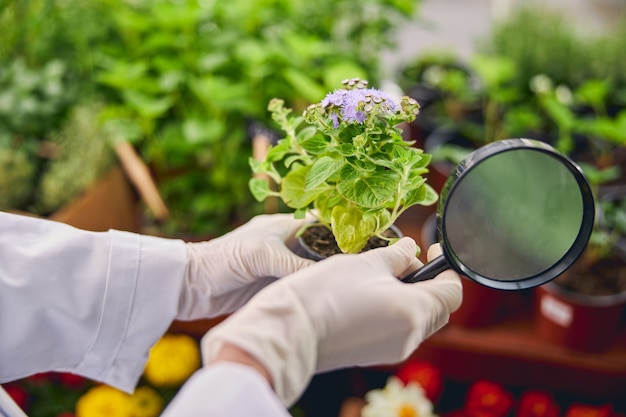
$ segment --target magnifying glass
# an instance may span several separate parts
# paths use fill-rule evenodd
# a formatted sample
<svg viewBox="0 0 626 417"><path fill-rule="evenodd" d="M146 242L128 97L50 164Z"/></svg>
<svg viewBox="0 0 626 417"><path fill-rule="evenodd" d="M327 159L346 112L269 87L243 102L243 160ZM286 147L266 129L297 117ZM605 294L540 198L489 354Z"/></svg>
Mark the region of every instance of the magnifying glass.
<svg viewBox="0 0 626 417"><path fill-rule="evenodd" d="M508 139L494 142L477 149L465 158L453 171L443 187L437 209L437 225L443 254L401 280L407 284L430 279L449 268L487 287L506 290L526 289L543 284L555 278L568 268L580 255L588 242L593 226L595 209L593 196L588 181L575 163L544 142L528 139Z"/></svg>

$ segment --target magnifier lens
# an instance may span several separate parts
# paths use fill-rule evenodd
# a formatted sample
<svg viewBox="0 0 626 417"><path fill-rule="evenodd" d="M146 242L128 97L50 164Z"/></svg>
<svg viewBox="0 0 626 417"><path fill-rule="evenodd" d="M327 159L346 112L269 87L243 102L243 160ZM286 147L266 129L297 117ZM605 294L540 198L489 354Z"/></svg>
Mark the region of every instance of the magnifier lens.
<svg viewBox="0 0 626 417"><path fill-rule="evenodd" d="M440 219L440 228L446 239L443 243L448 254L460 266L467 269L467 273L498 281L515 281L538 275L554 266L566 255L577 239L583 218L583 200L577 179L564 163L551 154L530 148L498 153L476 165L454 185L447 197L446 207Z"/></svg>

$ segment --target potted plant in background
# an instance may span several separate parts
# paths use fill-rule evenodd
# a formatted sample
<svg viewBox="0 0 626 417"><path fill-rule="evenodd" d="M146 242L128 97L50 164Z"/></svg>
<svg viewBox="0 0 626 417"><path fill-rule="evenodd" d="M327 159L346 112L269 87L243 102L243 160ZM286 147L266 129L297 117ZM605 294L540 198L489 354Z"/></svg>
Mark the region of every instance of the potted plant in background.
<svg viewBox="0 0 626 417"><path fill-rule="evenodd" d="M438 103L431 104L431 116L434 126L424 141L424 150L433 156L429 174L429 181L437 191L441 190L455 166L471 152L481 146L497 140L523 136L518 134L536 128L538 118L521 99L524 94L511 84L515 71L515 63L508 59L494 56L476 55L463 66L439 65L430 66L423 74L423 82L439 91ZM522 294L507 293L486 287L464 278L464 300L462 305L451 317L451 322L468 327L475 327L493 324L507 315L509 308L517 308L524 300ZM421 232L422 245L428 245L439 240L436 227L436 214L433 210L425 220Z"/></svg>
<svg viewBox="0 0 626 417"><path fill-rule="evenodd" d="M435 49L424 51L401 66L397 76L399 86L405 94L417 100L420 105L420 117L415 119L410 125L411 140L415 140L420 147L424 147L425 140L438 126L475 114L477 110L477 101L478 87L475 76L465 62L453 51Z"/></svg>
<svg viewBox="0 0 626 417"><path fill-rule="evenodd" d="M545 339L576 349L596 352L607 349L615 339L622 325L622 313L626 304L626 249L625 245L626 227L626 184L624 174L626 166L626 109L608 111L611 90L609 81L601 79L589 79L574 89L562 84L556 87L550 78L543 74L535 77L532 83L539 105L544 111L547 121L552 123L558 147L579 162L591 184L596 202L596 224L590 241L582 256L573 267L551 282L537 289L536 294L535 312L538 333Z"/></svg>
<svg viewBox="0 0 626 417"><path fill-rule="evenodd" d="M54 1L42 0L25 2L8 2L0 6L0 24L3 28L3 41L0 47L0 187L0 209L46 217L89 230L106 230L110 228L139 231L139 222L137 199L122 170L117 166L110 138L100 124L100 112L103 106L103 97L99 96L93 78L97 49L92 46L106 42L112 20L108 1L72 2L70 6Z"/></svg>
<svg viewBox="0 0 626 417"><path fill-rule="evenodd" d="M624 76L617 68L623 67L624 36L617 36L623 32L623 24L601 36L582 37L560 14L523 6L506 21L498 22L491 33L478 44L478 53L466 63L467 75L464 79L457 70L454 75L456 90L446 89L451 93L445 99L475 97L467 103L481 103L479 116L458 118L442 110L446 107L430 105L432 109L437 109L437 127L425 141L424 150L434 156L431 171L433 185L443 184L453 164L462 159L473 146L508 137L527 137L548 142L583 166L588 177L597 175L590 168L594 168L603 177L602 182L617 187L625 182L616 169L625 172L626 133L625 88ZM519 303L496 301L504 299L502 293L493 295L494 304L482 302L490 291L471 282L464 286L464 303L450 320L454 322L463 317L483 325L530 308L533 297L525 293ZM422 241L428 243L437 239L433 216L425 224ZM439 66L433 79L440 82L442 91L449 83L446 73L453 71ZM432 140L439 145L454 137L453 144L463 146L431 146ZM597 187L597 199L603 199L606 187ZM488 304L492 311L485 311L481 321L476 309L483 310ZM467 292L472 288L480 293L472 304L473 296Z"/></svg>
<svg viewBox="0 0 626 417"><path fill-rule="evenodd" d="M343 81L344 88L329 93L321 102L309 106L300 117L291 115L292 110L285 107L281 99L272 100L267 108L286 136L268 151L263 161L251 160L252 170L257 176L250 180L250 190L259 202L271 197L280 198L285 205L295 211L295 217L302 218L310 212L316 220L300 232L300 239L311 247L336 244L337 248L328 252L318 251L317 259L341 252L354 254L368 248L372 238L379 238L383 244L398 237L386 234L400 215L408 208L416 204L429 205L437 201L437 195L424 178L430 156L403 139L399 124L412 121L418 113L419 104L405 95L398 104L384 92L367 87L367 82L358 78ZM273 191L269 179L275 183L277 189Z"/></svg>
<svg viewBox="0 0 626 417"><path fill-rule="evenodd" d="M352 74L376 80L379 76L379 54L382 48L391 46L396 23L413 16L417 2L376 0L364 7L356 0L325 0L316 3L287 1L235 0L228 2L201 2L197 0L142 0L116 3L112 39L100 48L98 80L110 104L104 112L110 126L117 129L119 137L131 141L153 172L170 213L169 221L153 224L150 230L160 234L190 236L211 236L222 233L261 211L247 190L248 160L252 148L247 126L251 120L267 125L272 123L266 112L267 104L272 97L281 97L292 107L301 111L310 103L320 100L328 90Z"/></svg>
<svg viewBox="0 0 626 417"><path fill-rule="evenodd" d="M615 169L601 171L586 165L586 174L594 186L596 198L596 223L590 240L580 259L568 270L551 282L537 288L535 292L535 321L538 334L547 341L578 350L593 352L600 352L609 348L618 337L624 325L624 312L626 308L626 192L624 184L598 188L598 183L607 179L615 178Z"/></svg>

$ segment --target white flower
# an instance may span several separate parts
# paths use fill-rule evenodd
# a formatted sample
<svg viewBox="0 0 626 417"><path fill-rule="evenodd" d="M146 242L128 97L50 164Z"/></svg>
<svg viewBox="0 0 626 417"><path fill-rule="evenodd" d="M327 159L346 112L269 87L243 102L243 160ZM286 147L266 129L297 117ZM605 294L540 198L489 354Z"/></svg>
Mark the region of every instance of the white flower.
<svg viewBox="0 0 626 417"><path fill-rule="evenodd" d="M429 399L424 394L423 390L419 384L412 382L405 386L399 378L391 376L384 389L373 390L368 392L365 397L366 404L362 411L362 417L433 417L437 416L433 412L433 406Z"/></svg>

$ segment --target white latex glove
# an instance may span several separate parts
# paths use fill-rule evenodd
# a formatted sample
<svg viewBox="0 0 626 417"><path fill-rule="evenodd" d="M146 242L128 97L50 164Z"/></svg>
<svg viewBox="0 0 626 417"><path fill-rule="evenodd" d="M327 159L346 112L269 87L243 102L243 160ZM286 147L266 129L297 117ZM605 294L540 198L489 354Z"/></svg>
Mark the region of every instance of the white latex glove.
<svg viewBox="0 0 626 417"><path fill-rule="evenodd" d="M177 320L190 320L213 317L233 312L244 304L261 289L277 279L311 265L313 262L295 255L287 246L288 241L293 238L297 230L311 219L295 220L292 214L259 215L233 231L213 240L197 243L187 243L189 264L182 292Z"/></svg>
<svg viewBox="0 0 626 417"><path fill-rule="evenodd" d="M248 352L268 371L275 391L286 406L291 405L302 393L314 373L345 367L397 363L407 358L423 340L447 323L450 313L457 309L461 303L462 289L459 276L451 270L442 273L432 280L408 285L397 279L421 266L415 255L417 246L411 238L404 238L390 247L372 250L358 255L336 255L287 277L265 288L244 307L212 330L202 340L204 363L209 365L226 342ZM441 252L437 244L429 250L429 260Z"/></svg>

